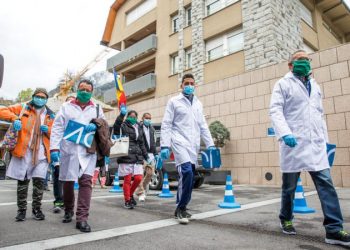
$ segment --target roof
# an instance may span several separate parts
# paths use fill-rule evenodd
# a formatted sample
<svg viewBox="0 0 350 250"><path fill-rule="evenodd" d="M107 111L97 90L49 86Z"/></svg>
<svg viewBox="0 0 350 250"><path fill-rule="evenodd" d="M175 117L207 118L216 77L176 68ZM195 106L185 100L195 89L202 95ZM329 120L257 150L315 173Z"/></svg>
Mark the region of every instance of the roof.
<svg viewBox="0 0 350 250"><path fill-rule="evenodd" d="M115 0L115 1L110 8L110 9L106 23L102 39L100 43L102 45L108 46L111 38L112 32L114 27L115 21L117 14L117 12L120 8L126 1L127 0Z"/></svg>

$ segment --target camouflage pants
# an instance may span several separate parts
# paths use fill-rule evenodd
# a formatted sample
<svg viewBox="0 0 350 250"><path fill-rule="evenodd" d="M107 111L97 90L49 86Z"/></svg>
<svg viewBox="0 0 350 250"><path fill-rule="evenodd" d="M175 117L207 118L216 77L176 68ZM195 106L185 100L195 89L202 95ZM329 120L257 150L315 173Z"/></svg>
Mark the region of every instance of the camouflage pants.
<svg viewBox="0 0 350 250"><path fill-rule="evenodd" d="M40 178L33 178L33 188L32 201L33 199L32 205L33 209L40 209L41 205L41 201L43 197L44 185L44 179ZM19 210L26 210L27 208L27 199L28 191L30 180L26 180L22 181L18 180L17 193L17 205Z"/></svg>

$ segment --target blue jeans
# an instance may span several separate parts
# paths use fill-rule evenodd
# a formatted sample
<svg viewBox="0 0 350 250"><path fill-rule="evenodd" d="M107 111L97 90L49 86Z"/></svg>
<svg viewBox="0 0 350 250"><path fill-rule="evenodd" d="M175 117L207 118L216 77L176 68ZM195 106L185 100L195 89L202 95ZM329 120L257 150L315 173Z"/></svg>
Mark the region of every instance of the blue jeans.
<svg viewBox="0 0 350 250"><path fill-rule="evenodd" d="M54 203L59 202L63 202L62 194L63 186L62 188L62 183L63 182L59 181L59 166L55 166L57 167L53 167L53 192L55 199Z"/></svg>
<svg viewBox="0 0 350 250"><path fill-rule="evenodd" d="M337 232L343 229L343 219L341 211L337 194L332 182L332 179L330 173L330 169L324 169L326 170L319 171L309 172L315 185L321 204L324 216L324 220L323 224L325 227L326 232L332 233ZM283 173L282 178L283 183L282 186L282 191L281 208L279 217L281 221L287 220L289 221L293 219L293 201L298 179L300 175L300 171L296 173Z"/></svg>
<svg viewBox="0 0 350 250"><path fill-rule="evenodd" d="M191 164L191 162L187 162L177 166L177 169L179 174L179 178L177 194L177 199L176 203L178 208L182 209L186 208L186 207L190 201L194 183L194 179L195 165Z"/></svg>

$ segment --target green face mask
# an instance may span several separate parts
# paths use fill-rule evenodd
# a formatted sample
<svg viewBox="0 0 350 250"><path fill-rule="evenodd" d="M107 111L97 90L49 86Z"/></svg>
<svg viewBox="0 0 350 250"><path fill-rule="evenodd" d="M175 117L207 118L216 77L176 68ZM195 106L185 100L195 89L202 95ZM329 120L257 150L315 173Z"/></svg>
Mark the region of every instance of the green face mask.
<svg viewBox="0 0 350 250"><path fill-rule="evenodd" d="M133 125L135 125L137 122L137 118L133 117L127 117L126 121L127 120L128 121Z"/></svg>
<svg viewBox="0 0 350 250"><path fill-rule="evenodd" d="M311 73L311 66L309 61L307 60L297 60L292 62L293 68L292 72L298 76L302 76L305 77L310 75Z"/></svg>
<svg viewBox="0 0 350 250"><path fill-rule="evenodd" d="M82 103L86 103L90 100L92 96L92 92L80 91L79 89L77 92L77 99Z"/></svg>

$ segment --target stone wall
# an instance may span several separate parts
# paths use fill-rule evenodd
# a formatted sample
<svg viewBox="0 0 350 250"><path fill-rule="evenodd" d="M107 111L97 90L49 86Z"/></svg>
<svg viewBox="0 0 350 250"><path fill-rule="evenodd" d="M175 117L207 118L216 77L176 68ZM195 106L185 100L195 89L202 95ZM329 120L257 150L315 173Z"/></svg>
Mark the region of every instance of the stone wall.
<svg viewBox="0 0 350 250"><path fill-rule="evenodd" d="M268 115L271 91L276 81L282 77L288 71L287 62L282 63L251 71L214 82L198 86L196 92L203 104L208 123L218 120L227 126L231 133L231 140L222 150L223 170L231 170L234 182L241 184L252 184L279 185L281 178L279 168L279 161L278 144L275 138L267 137L267 128L271 126L270 120ZM316 53L311 55L314 75L324 93L323 103L328 127L330 142L338 145L336 153L335 165L332 169L333 179L336 186L350 187L350 53L350 43ZM160 97L160 98L147 100L129 107L138 111L140 115L146 111L152 113L154 122L161 122L167 100L178 93L173 93L172 95ZM304 185L313 185L309 175L302 174ZM117 114L112 112L106 115L112 123ZM271 173L273 177L270 182L265 179L265 173Z"/></svg>

